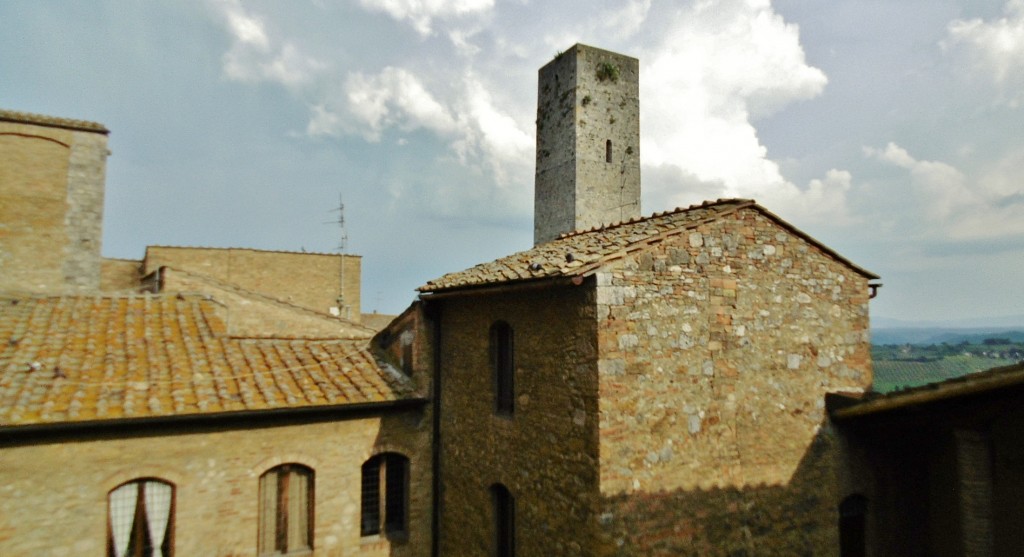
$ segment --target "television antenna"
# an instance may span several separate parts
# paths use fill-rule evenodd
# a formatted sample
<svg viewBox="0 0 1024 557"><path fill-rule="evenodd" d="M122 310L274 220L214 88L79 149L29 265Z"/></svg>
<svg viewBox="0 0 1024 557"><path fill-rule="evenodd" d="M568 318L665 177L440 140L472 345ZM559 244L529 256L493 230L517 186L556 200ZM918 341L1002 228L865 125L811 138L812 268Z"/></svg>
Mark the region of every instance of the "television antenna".
<svg viewBox="0 0 1024 557"><path fill-rule="evenodd" d="M344 293L345 285L345 269L346 265L348 237L345 219L345 206L342 194L339 193L339 203L337 208L330 212L337 212L338 216L337 220L327 222L324 224L338 224L340 233L337 249L341 257L339 268L340 282L339 294L337 298L337 308L340 316L346 319L350 319L350 309L345 302L345 297Z"/></svg>

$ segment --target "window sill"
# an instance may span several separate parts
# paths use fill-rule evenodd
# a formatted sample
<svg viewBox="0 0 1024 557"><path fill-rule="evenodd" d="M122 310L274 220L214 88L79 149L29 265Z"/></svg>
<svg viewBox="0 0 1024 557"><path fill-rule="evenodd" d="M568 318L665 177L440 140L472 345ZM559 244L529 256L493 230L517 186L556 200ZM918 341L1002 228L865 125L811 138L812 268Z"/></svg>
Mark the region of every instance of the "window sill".
<svg viewBox="0 0 1024 557"><path fill-rule="evenodd" d="M371 545L376 547L385 548L392 546L405 545L408 541L408 532L394 532L386 534L381 534L365 535L360 538L360 543L361 547L369 546Z"/></svg>

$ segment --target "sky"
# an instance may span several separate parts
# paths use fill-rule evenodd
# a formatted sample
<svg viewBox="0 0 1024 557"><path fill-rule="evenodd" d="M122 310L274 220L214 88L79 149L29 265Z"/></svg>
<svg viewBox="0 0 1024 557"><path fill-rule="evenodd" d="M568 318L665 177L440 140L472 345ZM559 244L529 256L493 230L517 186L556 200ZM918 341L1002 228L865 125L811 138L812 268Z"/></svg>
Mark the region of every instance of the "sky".
<svg viewBox="0 0 1024 557"><path fill-rule="evenodd" d="M343 200L348 253L363 255L363 310L397 314L416 298L415 288L432 278L531 247L537 69L578 41L640 59L642 213L649 214L724 197L749 197L883 279L884 286L871 304L872 318L916 322L1024 316L1024 4L1024 0L672 0L506 0L312 0L268 1L0 0L0 108L101 122L110 130L102 253L108 257L140 259L147 244L335 252L343 240L336 209Z"/></svg>

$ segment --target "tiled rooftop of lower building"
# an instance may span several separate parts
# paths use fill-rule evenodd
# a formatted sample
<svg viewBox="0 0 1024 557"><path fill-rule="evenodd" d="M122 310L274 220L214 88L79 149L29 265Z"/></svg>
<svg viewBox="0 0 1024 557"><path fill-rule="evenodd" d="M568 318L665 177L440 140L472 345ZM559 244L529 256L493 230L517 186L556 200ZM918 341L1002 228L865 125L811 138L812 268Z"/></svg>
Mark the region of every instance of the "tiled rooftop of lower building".
<svg viewBox="0 0 1024 557"><path fill-rule="evenodd" d="M117 296L0 297L0 428L23 425L157 417L310 407L385 403L415 397L407 378L375 358L366 341L274 339L246 339L227 337L222 308L216 301L197 295L139 295Z"/></svg>

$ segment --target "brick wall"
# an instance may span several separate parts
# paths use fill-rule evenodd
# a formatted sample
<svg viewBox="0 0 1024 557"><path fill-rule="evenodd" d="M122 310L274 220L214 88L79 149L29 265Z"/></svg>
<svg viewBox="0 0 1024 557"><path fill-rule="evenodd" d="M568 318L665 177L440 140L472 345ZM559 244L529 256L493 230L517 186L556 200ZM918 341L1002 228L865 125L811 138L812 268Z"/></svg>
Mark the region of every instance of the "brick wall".
<svg viewBox="0 0 1024 557"><path fill-rule="evenodd" d="M45 293L97 290L100 282L100 253L105 165L107 154L105 131L88 131L0 119L0 256L0 290Z"/></svg>
<svg viewBox="0 0 1024 557"><path fill-rule="evenodd" d="M138 292L141 287L141 276L142 261L134 260L103 258L101 264L100 291L105 292Z"/></svg>
<svg viewBox="0 0 1024 557"><path fill-rule="evenodd" d="M597 276L598 346L602 356L600 364L601 491L607 502L601 518L609 555L772 554L801 548L808 554L827 555L838 551L835 509L842 498L839 465L841 447L827 423L824 411L825 392L859 390L870 386L867 279L752 209L658 244Z"/></svg>
<svg viewBox="0 0 1024 557"><path fill-rule="evenodd" d="M204 275L322 313L327 313L337 305L337 298L341 290L341 264L344 259L345 269L344 295L349 315L341 315L357 323L361 320L360 305L361 256L322 254L267 251L239 248L204 248L149 246L146 251L145 274L153 273L163 265Z"/></svg>
<svg viewBox="0 0 1024 557"><path fill-rule="evenodd" d="M441 301L441 475L442 489L440 539L441 555L482 556L490 553L494 532L489 486L502 482L515 498L518 555L593 555L592 517L597 513L596 361L593 304L587 290L575 286L516 294L471 296ZM506 321L514 331L515 359L515 408L512 418L495 415L489 348L489 329L496 320Z"/></svg>
<svg viewBox="0 0 1024 557"><path fill-rule="evenodd" d="M0 453L0 555L104 555L106 550L108 492L124 482L143 477L157 477L175 485L174 554L180 556L240 557L256 555L259 477L267 470L282 463L300 463L315 470L314 556L427 556L430 552L430 474L429 421L422 412L412 410L382 418L344 419L335 422L199 431L195 428L136 436L76 438L57 442L5 446ZM379 536L361 538L359 529L361 465L371 455L387 451L398 451L410 458L410 530L407 542L391 544Z"/></svg>

